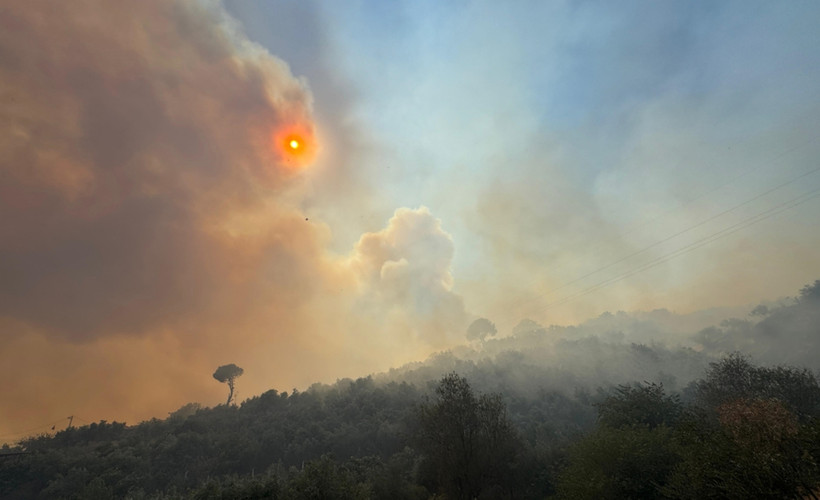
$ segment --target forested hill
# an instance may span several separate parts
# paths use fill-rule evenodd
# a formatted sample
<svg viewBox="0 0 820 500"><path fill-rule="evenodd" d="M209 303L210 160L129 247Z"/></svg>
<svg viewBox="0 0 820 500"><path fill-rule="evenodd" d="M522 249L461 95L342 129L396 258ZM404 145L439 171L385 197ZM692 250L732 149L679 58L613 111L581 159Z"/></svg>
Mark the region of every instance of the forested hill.
<svg viewBox="0 0 820 500"><path fill-rule="evenodd" d="M792 365L820 371L820 280L801 288L797 297L751 308L745 317L722 319L717 325L705 323L716 316L710 312L699 317L678 315L663 309L646 313L608 313L577 326L543 326L531 320L522 320L513 330L512 335L500 338L488 338L483 342L436 355L424 362L415 363L375 376L377 381L403 381L422 386L450 371L455 371L468 377L473 385L484 392L522 393L532 397L543 390L571 391L578 387L593 391L597 387L640 381L655 381L674 391L685 391L692 381L702 376L709 363L736 352L742 353L761 365Z"/></svg>
<svg viewBox="0 0 820 500"><path fill-rule="evenodd" d="M575 498L810 498L820 492L820 391L816 378L820 324L820 281L802 290L798 298L777 307L757 308L753 316L652 343L636 343L627 321L614 331L606 317L603 329L550 327L524 322L512 337L490 340L379 375L286 393L270 391L236 405L205 408L189 403L165 419L133 425L102 422L26 439L0 452L0 498L406 498Z"/></svg>

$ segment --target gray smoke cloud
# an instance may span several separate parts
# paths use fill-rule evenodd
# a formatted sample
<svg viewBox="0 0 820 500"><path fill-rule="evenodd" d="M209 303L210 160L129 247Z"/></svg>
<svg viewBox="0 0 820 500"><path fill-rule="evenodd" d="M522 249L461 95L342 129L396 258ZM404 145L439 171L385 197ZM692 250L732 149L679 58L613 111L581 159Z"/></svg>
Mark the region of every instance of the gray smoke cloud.
<svg viewBox="0 0 820 500"><path fill-rule="evenodd" d="M152 0L128 4L85 0L69 3L19 2L4 6L0 22L0 180L0 332L0 377L15 381L4 394L7 403L0 411L0 435L66 414L131 422L162 415L188 401L216 404L225 396L210 375L216 367L232 361L245 369L239 399L275 387L283 389L381 369L425 355L448 342L465 313L460 298L451 291L452 239L426 209L398 211L385 230L366 235L354 250L332 251L337 214L355 213L368 196L355 175L336 185L336 218L326 221L310 212L310 199L330 189L332 179L353 168L349 155L333 156L312 116L313 97L305 81L294 76L286 63L247 39L217 3ZM316 164L299 169L277 147L275 139L282 128L303 130L318 146ZM335 141L349 141L350 132L336 132ZM362 339L376 339L364 348Z"/></svg>
<svg viewBox="0 0 820 500"><path fill-rule="evenodd" d="M237 239L230 226L243 212L257 210L264 198L259 191L281 189L292 174L271 143L271 132L289 123L310 124L311 96L303 83L291 75L287 65L258 47L234 37L220 11L197 3L148 1L128 5L85 1L44 7L37 2L18 3L5 7L0 36L0 85L9 105L0 110L0 170L4 178L0 192L0 275L0 315L11 316L69 338L87 339L114 332L139 332L209 308L225 290L225 275L247 271L234 255ZM284 251L272 262L283 269L294 269Z"/></svg>
<svg viewBox="0 0 820 500"><path fill-rule="evenodd" d="M466 326L467 317L462 298L452 291L453 277L450 270L454 253L454 245L452 237L442 229L440 220L436 219L425 206L415 210L404 208L397 210L385 229L378 232L364 234L357 244L350 262L368 291L362 295L359 304L363 311L385 311L391 317L407 325L413 335L439 347L455 340L454 333L461 333Z"/></svg>

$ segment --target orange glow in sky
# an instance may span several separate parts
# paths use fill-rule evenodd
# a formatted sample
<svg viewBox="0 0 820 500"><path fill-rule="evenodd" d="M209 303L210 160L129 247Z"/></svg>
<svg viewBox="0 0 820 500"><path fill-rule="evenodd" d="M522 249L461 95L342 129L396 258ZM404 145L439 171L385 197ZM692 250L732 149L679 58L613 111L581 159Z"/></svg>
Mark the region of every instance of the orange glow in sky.
<svg viewBox="0 0 820 500"><path fill-rule="evenodd" d="M302 125L286 125L276 130L273 135L274 148L276 152L286 165L299 168L307 166L315 159L317 148L316 139L312 128Z"/></svg>

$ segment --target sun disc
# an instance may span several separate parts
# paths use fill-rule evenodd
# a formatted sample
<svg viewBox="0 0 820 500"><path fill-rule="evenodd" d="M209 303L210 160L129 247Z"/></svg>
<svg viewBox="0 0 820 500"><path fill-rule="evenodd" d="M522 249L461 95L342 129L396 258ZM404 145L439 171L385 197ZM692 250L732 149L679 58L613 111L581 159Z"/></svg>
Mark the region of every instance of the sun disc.
<svg viewBox="0 0 820 500"><path fill-rule="evenodd" d="M274 131L272 137L272 145L283 165L286 165L291 168L296 168L300 169L312 163L316 156L317 148L315 137L312 129L307 126L296 125L284 126Z"/></svg>

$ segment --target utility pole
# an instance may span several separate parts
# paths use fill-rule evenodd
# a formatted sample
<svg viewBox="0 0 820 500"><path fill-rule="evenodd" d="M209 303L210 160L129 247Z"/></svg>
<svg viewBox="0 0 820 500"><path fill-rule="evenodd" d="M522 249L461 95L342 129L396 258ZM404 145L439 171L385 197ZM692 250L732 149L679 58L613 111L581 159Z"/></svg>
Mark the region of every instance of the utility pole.
<svg viewBox="0 0 820 500"><path fill-rule="evenodd" d="M74 416L72 415L66 418L70 421L69 422L67 428L68 429L70 429L72 426Z"/></svg>

